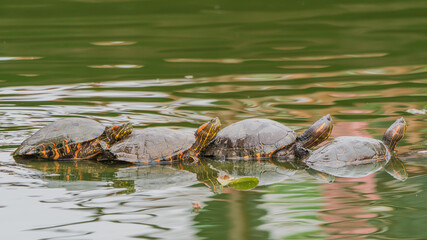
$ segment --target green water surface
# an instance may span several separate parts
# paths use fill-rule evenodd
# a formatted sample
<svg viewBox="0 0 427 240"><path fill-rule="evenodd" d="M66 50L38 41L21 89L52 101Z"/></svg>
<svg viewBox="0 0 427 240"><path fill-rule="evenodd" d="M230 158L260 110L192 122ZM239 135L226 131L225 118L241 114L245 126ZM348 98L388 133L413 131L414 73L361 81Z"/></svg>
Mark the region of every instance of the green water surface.
<svg viewBox="0 0 427 240"><path fill-rule="evenodd" d="M0 4L0 239L340 239L426 239L427 125L427 37L427 5L423 0L331 1L299 0L242 1L90 0L2 0ZM321 177L297 167L268 162L204 162L200 165L182 164L146 167L88 162L16 162L10 155L23 140L48 123L64 117L86 117L108 125L130 121L136 128L164 126L180 129L195 128L217 115L224 126L247 118L268 118L287 125L299 133L325 114L331 114L335 123L331 138L346 135L363 136L379 139L394 120L403 116L408 123L407 133L396 149L408 176L406 181L397 180L399 172L378 167L375 173L355 178L336 177L334 183L326 183ZM260 182L241 181L243 185L223 185L217 180L226 176L237 178L255 176Z"/></svg>

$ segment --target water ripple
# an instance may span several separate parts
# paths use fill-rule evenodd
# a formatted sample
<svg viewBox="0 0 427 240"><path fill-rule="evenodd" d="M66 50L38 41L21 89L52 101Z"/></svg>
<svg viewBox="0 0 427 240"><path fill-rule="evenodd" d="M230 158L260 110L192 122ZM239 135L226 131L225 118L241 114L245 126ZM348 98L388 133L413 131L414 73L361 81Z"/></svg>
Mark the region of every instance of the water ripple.
<svg viewBox="0 0 427 240"><path fill-rule="evenodd" d="M245 76L237 76L233 78L236 80L292 80L297 79L320 78L324 78L341 76L357 76L380 75L395 75L414 74L427 72L427 65L414 65L412 66L390 66L377 68L348 70L335 72L304 73L290 74L257 74Z"/></svg>
<svg viewBox="0 0 427 240"><path fill-rule="evenodd" d="M119 64L121 65L90 65L87 67L94 68L104 68L108 69L109 68L120 68L124 69L131 68L141 68L144 66L142 65L137 65L125 64L127 65L123 64Z"/></svg>
<svg viewBox="0 0 427 240"><path fill-rule="evenodd" d="M4 61L19 60L35 60L43 58L44 57L0 57L0 61Z"/></svg>
<svg viewBox="0 0 427 240"><path fill-rule="evenodd" d="M427 170L426 163L426 95L425 30L426 23L424 2L420 0L408 1L389 0L356 2L316 1L249 1L244 3L237 1L208 2L196 1L158 1L88 0L42 1L44 5L26 0L2 2L0 76L0 205L1 239L115 239L143 238L148 239L284 239L426 239L425 216ZM216 174L227 174L235 177L257 170L260 185L249 191L239 191L229 187L215 188L214 173L208 173L212 184L190 170L190 166L165 166L149 168L110 165L84 161L68 162L15 162L11 155L16 146L40 128L58 119L66 117L83 117L96 120L105 125L131 121L135 128L163 126L192 131L213 116L219 116L224 126L248 118L263 118L274 119L301 133L324 114L331 114L335 123L331 138L343 135L355 135L381 139L386 128L397 118L404 116L408 123L407 133L397 148L405 163L409 177L405 182L397 181L384 170L362 178L337 178L335 183L325 184L313 178L308 172L261 164L248 166L250 162L239 168L233 165L209 163ZM201 204L200 210L192 207L196 202Z"/></svg>
<svg viewBox="0 0 427 240"><path fill-rule="evenodd" d="M123 41L112 41L108 42L91 42L91 44L98 46L127 46L135 44L137 42Z"/></svg>
<svg viewBox="0 0 427 240"><path fill-rule="evenodd" d="M234 59L230 58L226 59L195 59L185 58L169 59L165 59L166 62L181 63L219 63L234 64L246 62L251 61L268 61L272 62L283 61L317 61L337 59L341 59L364 58L369 58L382 57L387 55L387 53L368 53L364 54L346 54L342 55L320 56L294 57L269 58L265 58L243 59Z"/></svg>

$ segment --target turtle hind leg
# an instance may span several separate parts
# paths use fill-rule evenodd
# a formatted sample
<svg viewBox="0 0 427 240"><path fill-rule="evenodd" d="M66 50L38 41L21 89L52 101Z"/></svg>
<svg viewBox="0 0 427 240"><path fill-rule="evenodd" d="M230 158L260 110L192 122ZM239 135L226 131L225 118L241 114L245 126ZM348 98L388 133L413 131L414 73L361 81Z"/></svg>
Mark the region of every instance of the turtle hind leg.
<svg viewBox="0 0 427 240"><path fill-rule="evenodd" d="M307 157L311 152L309 149L303 147L303 144L300 142L296 142L295 144L288 146L283 147L276 150L267 156L274 158L285 159L291 160L302 159L303 159Z"/></svg>
<svg viewBox="0 0 427 240"><path fill-rule="evenodd" d="M113 160L117 160L117 158L115 154L111 153L112 152L108 150L104 150L99 154L97 156L97 161Z"/></svg>

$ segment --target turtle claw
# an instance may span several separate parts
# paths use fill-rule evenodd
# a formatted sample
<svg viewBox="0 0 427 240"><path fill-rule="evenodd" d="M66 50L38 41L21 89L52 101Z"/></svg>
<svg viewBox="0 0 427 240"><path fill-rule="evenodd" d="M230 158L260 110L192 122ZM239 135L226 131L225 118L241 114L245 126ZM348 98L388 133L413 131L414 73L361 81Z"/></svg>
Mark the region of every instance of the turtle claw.
<svg viewBox="0 0 427 240"><path fill-rule="evenodd" d="M307 148L300 148L296 149L295 153L295 157L299 159L303 159L307 157L311 154L311 150L305 149Z"/></svg>
<svg viewBox="0 0 427 240"><path fill-rule="evenodd" d="M103 141L102 140L99 144L102 150L101 149L101 154L99 154L97 159L98 161L109 160L115 160L116 158L116 157L109 149L109 147L107 143Z"/></svg>

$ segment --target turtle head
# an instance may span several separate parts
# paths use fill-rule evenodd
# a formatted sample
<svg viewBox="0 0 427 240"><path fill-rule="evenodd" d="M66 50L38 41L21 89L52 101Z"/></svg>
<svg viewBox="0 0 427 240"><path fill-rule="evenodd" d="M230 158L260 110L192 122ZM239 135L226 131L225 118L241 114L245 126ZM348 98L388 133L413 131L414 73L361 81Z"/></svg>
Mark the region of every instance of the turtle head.
<svg viewBox="0 0 427 240"><path fill-rule="evenodd" d="M13 154L14 157L27 158L25 157L43 158L47 158L47 152L49 152L52 150L51 146L52 148L51 144L40 144L36 146L23 146L21 145Z"/></svg>
<svg viewBox="0 0 427 240"><path fill-rule="evenodd" d="M402 117L398 119L385 131L382 141L391 150L389 151L393 151L399 141L403 138L406 131L407 124L403 117Z"/></svg>
<svg viewBox="0 0 427 240"><path fill-rule="evenodd" d="M317 121L311 126L302 134L296 139L301 143L303 148L309 149L316 146L327 139L331 133L333 128L333 122L332 117L328 114L321 118Z"/></svg>
<svg viewBox="0 0 427 240"><path fill-rule="evenodd" d="M107 137L110 142L109 144L111 144L122 139L132 133L133 129L133 127L131 123L124 123L126 124L117 125L111 126L113 127L108 127L105 131Z"/></svg>
<svg viewBox="0 0 427 240"><path fill-rule="evenodd" d="M210 142L215 138L220 129L221 125L221 124L220 120L216 117L206 123L200 126L195 133L196 142L194 144L194 150L196 153L200 153L208 144Z"/></svg>

